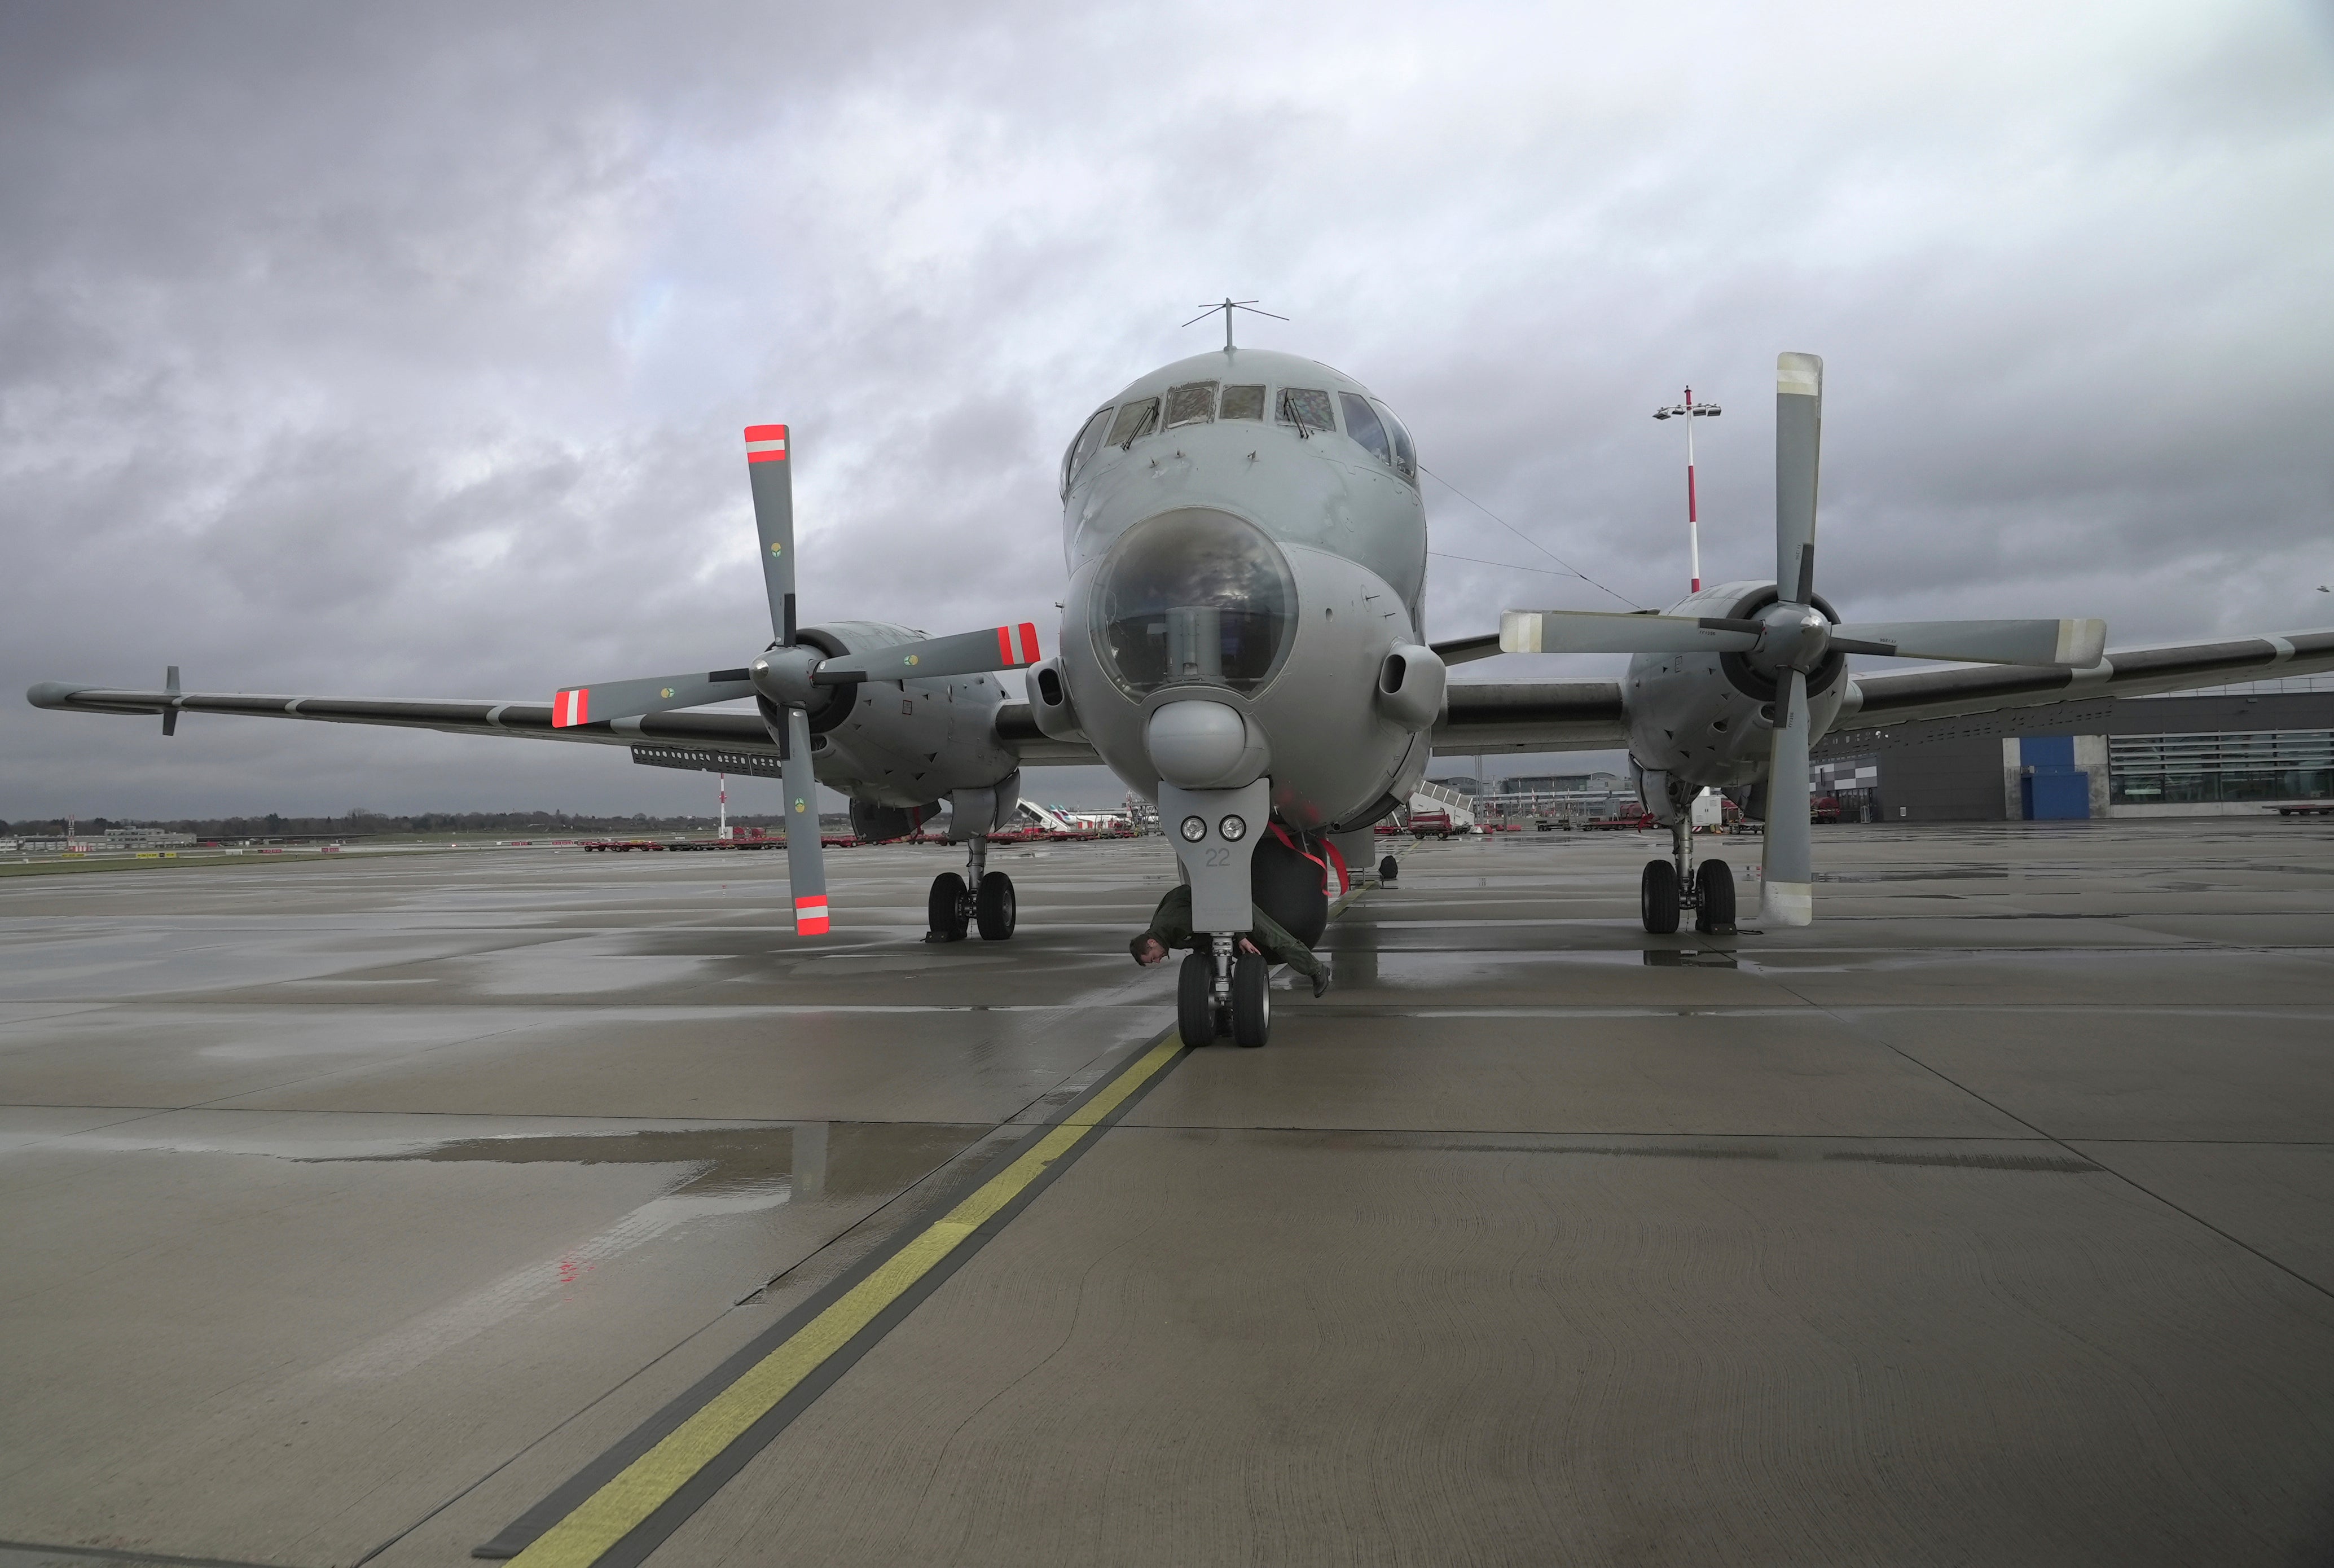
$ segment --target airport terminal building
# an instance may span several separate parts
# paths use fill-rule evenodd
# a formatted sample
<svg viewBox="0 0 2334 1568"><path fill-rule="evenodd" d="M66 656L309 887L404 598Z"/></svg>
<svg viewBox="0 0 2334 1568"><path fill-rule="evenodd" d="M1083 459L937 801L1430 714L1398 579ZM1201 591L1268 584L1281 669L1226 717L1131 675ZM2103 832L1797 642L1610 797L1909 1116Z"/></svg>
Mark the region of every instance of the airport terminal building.
<svg viewBox="0 0 2334 1568"><path fill-rule="evenodd" d="M2278 807L2334 803L2334 680L2320 676L2255 682L2177 696L2096 700L1831 734L1811 759L1818 792L1837 798L1847 818L1892 821L2034 820L2200 815L2257 815Z"/></svg>

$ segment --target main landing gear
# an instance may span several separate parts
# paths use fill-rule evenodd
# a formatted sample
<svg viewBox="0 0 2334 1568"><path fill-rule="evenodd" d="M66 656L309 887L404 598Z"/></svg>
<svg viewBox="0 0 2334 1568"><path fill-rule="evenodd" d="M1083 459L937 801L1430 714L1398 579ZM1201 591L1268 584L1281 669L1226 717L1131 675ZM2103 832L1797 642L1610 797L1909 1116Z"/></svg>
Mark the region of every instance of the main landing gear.
<svg viewBox="0 0 2334 1568"><path fill-rule="evenodd" d="M1694 929L1702 934L1731 933L1736 925L1736 893L1731 869L1723 860L1707 859L1697 867L1693 861L1690 819L1683 813L1670 825L1673 840L1673 858L1647 861L1641 877L1641 918L1647 933L1665 934L1677 931L1682 910L1693 911Z"/></svg>
<svg viewBox="0 0 2334 1568"><path fill-rule="evenodd" d="M1182 1041L1191 1048L1203 1047L1226 1035L1241 1048L1259 1048L1268 1041L1271 1016L1268 959L1259 953L1238 953L1232 935L1212 934L1209 952L1194 951L1184 959L1178 978L1178 1026Z"/></svg>
<svg viewBox="0 0 2334 1568"><path fill-rule="evenodd" d="M944 873L933 879L928 899L928 942L955 942L966 939L969 926L976 926L983 940L1000 941L1012 937L1017 921L1017 899L1012 881L1003 871L985 871L987 842L984 836L969 839L969 859L966 874Z"/></svg>

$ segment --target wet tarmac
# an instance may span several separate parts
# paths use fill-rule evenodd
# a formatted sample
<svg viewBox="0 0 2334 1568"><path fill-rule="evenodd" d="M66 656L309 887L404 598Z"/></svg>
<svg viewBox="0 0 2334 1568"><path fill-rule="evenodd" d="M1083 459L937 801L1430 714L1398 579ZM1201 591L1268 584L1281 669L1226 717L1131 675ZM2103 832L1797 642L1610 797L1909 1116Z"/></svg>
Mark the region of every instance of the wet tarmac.
<svg viewBox="0 0 2334 1568"><path fill-rule="evenodd" d="M2334 1536L2334 830L2314 823L2202 821L1818 831L1818 924L1806 930L1648 938L1634 917L1645 837L1546 836L1423 846L1332 925L1333 991L1278 992L1274 1043L1176 1059L924 1295L903 1302L853 1363L671 1521L653 1563L1185 1562L2281 1563L2329 1561ZM453 1564L506 1532L699 1385L894 1253L1170 1028L1172 974L1134 969L1123 944L1172 876L1162 842L1004 851L1024 920L1010 944L921 943L924 886L952 857L911 847L832 856L836 937L797 944L776 858L502 852L14 879L0 885L0 1566L169 1558L294 1564Z"/></svg>

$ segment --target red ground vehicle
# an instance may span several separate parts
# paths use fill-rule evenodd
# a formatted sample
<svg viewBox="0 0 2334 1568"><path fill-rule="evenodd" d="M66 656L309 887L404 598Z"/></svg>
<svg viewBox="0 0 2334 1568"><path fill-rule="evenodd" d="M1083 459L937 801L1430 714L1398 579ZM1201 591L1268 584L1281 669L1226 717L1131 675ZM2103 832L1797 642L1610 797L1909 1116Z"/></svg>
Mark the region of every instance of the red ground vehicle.
<svg viewBox="0 0 2334 1568"><path fill-rule="evenodd" d="M1445 839L1461 830L1455 828L1448 813L1441 810L1427 811L1413 811L1408 818L1409 831L1416 837L1433 837Z"/></svg>
<svg viewBox="0 0 2334 1568"><path fill-rule="evenodd" d="M1634 813L1625 813L1610 818L1592 819L1582 824L1583 829L1600 830L1651 830L1660 825L1658 820L1651 812L1641 809Z"/></svg>
<svg viewBox="0 0 2334 1568"><path fill-rule="evenodd" d="M1810 823L1826 824L1837 824L1842 818L1841 803L1834 797L1817 797L1811 801L1810 813Z"/></svg>

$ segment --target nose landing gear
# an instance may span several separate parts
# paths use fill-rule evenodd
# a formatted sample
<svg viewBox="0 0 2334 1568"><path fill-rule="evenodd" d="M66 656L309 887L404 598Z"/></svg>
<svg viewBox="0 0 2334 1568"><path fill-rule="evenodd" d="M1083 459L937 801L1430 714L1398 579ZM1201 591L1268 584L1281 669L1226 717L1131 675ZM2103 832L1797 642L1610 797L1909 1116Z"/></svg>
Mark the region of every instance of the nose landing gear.
<svg viewBox="0 0 2334 1568"><path fill-rule="evenodd" d="M976 925L983 940L1000 941L1011 938L1017 924L1017 897L1011 879L1003 871L985 871L987 837L977 836L969 838L967 873L948 872L935 877L928 896L928 942L954 942L965 940L969 927Z"/></svg>
<svg viewBox="0 0 2334 1568"><path fill-rule="evenodd" d="M1641 876L1641 921L1647 933L1665 934L1677 931L1682 911L1693 911L1694 930L1702 934L1730 933L1735 929L1736 909L1735 889L1731 869L1723 860L1710 859L1696 866L1693 861L1691 826L1683 813L1671 824L1673 844L1672 858L1647 861Z"/></svg>
<svg viewBox="0 0 2334 1568"><path fill-rule="evenodd" d="M1231 935L1213 934L1209 950L1191 953L1182 963L1178 982L1178 1028L1185 1045L1201 1048L1226 1035L1240 1048L1252 1049L1266 1045L1270 1032L1271 1012L1268 960L1259 953L1238 953Z"/></svg>

